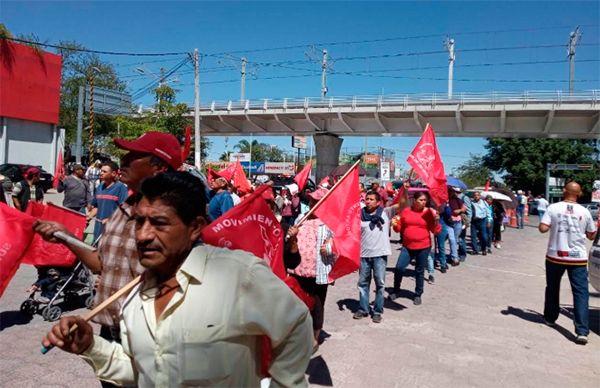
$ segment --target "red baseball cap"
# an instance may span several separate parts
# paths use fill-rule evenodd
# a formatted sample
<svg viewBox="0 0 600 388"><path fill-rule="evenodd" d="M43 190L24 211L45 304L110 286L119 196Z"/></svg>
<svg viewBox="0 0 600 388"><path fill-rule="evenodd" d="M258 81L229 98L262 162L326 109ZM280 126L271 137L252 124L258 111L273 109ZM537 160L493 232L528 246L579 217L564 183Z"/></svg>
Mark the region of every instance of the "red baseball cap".
<svg viewBox="0 0 600 388"><path fill-rule="evenodd" d="M115 145L119 148L130 151L147 153L156 156L165 162L174 169L176 170L182 165L181 156L181 150L179 142L176 137L171 134L153 131L145 133L136 140L114 139Z"/></svg>

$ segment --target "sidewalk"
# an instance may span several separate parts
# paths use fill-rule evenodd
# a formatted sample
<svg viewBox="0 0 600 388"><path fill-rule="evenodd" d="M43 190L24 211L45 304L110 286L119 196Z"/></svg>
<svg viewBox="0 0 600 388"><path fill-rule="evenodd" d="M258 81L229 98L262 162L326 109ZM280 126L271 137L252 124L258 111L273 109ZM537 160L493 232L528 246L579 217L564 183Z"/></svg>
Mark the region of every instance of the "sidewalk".
<svg viewBox="0 0 600 388"><path fill-rule="evenodd" d="M563 309L556 329L543 325L541 316L545 283L544 270L544 256L547 237L531 226L522 230L508 229L503 235L503 249L486 256L469 256L466 262L444 274L437 271L435 285L426 284L421 307L412 305L413 277L406 278L402 285L404 291L395 302L386 301L383 323L375 324L370 319L352 320L352 314L358 303L357 274L346 276L330 288L326 304L325 325L326 339L311 361L308 371L309 382L314 386L370 387L598 387L600 380L600 294L590 288L590 326L592 330L587 347L573 343L573 325L569 315L572 308L572 299L567 278L563 279L561 298ZM47 387L99 387L89 366L74 356L55 350L44 356L39 351L41 338L52 325L36 315L31 322L25 321L17 310L28 295L23 291L36 279L34 267L22 266L0 302L0 366L0 387ZM389 260L386 285L391 287L398 246L393 246L394 256Z"/></svg>

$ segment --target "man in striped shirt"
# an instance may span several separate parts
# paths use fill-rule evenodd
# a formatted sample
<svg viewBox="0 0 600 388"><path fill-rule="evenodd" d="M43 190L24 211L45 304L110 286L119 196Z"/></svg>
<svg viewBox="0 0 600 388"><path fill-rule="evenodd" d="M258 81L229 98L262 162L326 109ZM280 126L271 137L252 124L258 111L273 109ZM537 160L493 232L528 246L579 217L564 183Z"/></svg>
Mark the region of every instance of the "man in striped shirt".
<svg viewBox="0 0 600 388"><path fill-rule="evenodd" d="M544 315L544 320L547 325L554 326L559 316L560 307L559 300L561 279L565 271L567 271L573 294L574 304L573 317L576 335L576 343L583 345L587 344L587 337L589 333L589 299L587 261L588 254L585 243L586 236L589 240L594 240L597 230L589 210L578 204L577 200L581 195L581 186L575 182L569 182L563 190L564 200L549 206L538 227L541 233L551 232L546 255L546 281Z"/></svg>

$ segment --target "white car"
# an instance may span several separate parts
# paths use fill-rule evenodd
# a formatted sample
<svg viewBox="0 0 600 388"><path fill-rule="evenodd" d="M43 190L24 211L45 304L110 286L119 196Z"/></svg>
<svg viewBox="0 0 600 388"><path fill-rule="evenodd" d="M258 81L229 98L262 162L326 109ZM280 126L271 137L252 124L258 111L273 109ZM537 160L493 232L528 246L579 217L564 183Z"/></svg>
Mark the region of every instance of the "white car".
<svg viewBox="0 0 600 388"><path fill-rule="evenodd" d="M600 232L598 232L595 239L590 250L588 266L589 272L589 281L593 288L600 292Z"/></svg>

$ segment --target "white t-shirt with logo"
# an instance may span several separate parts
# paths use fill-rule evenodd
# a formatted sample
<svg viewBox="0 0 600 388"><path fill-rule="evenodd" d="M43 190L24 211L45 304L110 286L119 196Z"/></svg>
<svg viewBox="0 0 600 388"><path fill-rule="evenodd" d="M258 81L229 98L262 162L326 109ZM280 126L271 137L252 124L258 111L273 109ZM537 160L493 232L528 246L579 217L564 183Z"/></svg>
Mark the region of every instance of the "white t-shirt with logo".
<svg viewBox="0 0 600 388"><path fill-rule="evenodd" d="M561 264L580 265L587 265L586 232L592 233L597 230L589 210L580 205L575 203L561 201L548 206L547 210L540 222L550 226L550 234L546 257L549 261Z"/></svg>

